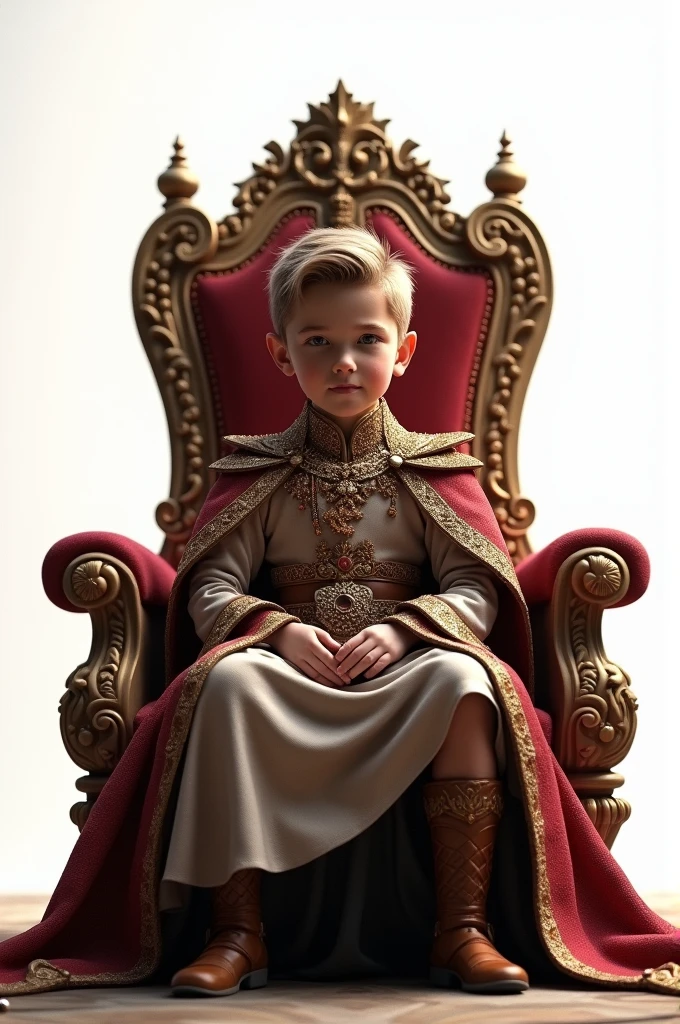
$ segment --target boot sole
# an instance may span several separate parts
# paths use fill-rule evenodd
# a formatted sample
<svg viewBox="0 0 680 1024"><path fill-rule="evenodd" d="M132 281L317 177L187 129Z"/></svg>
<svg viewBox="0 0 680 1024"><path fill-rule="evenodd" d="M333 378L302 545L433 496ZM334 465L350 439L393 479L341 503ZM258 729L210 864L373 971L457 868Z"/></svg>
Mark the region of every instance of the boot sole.
<svg viewBox="0 0 680 1024"><path fill-rule="evenodd" d="M431 967L430 972L430 980L435 986L445 988L459 988L466 992L496 994L509 994L522 992L530 988L528 983L518 979L511 979L482 983L465 983L456 973L444 968Z"/></svg>
<svg viewBox="0 0 680 1024"><path fill-rule="evenodd" d="M268 977L268 969L264 968L249 973L243 976L237 985L223 990L213 990L198 986L188 985L180 985L172 988L171 993L175 996L192 996L217 997L235 994L241 989L256 989L267 985Z"/></svg>

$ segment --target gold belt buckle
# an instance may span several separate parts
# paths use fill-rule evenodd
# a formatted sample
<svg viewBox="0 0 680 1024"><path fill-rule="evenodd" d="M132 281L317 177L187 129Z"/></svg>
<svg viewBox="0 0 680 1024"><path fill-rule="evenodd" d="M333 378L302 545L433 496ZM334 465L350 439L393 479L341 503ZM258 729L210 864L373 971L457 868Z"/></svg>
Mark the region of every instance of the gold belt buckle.
<svg viewBox="0 0 680 1024"><path fill-rule="evenodd" d="M326 627L331 635L338 639L346 640L355 635L371 621L370 607L374 599L371 588L351 581L347 581L324 587L315 591L315 615L319 622Z"/></svg>

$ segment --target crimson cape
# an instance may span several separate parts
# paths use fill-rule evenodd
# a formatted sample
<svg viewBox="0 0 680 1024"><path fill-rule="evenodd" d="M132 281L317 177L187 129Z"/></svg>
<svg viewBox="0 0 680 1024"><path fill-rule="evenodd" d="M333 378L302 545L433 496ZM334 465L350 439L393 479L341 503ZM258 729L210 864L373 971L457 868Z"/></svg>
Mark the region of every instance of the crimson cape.
<svg viewBox="0 0 680 1024"><path fill-rule="evenodd" d="M481 487L461 455L458 469L447 468L435 459L405 461L399 475L423 509L451 537L490 566L503 586L498 621L484 645L454 613L431 595L404 603L396 617L427 643L471 654L487 667L503 711L509 743L509 790L497 846L489 908L500 950L527 968L533 981L578 979L583 982L677 993L680 988L680 931L653 913L639 897L601 839L551 752L531 698L531 646L527 612L502 535ZM0 996L72 987L162 982L201 947L207 922L207 892L196 889L188 911L173 915L158 913L158 895L186 740L202 683L218 659L262 641L291 617L257 589L228 605L201 651L186 609L185 582L194 563L281 484L293 470L287 460L273 458L261 465L253 458L254 469L221 475L207 498L179 568L171 596L166 630L169 685L138 714L132 739L92 809L40 924L0 944ZM325 962L333 961L335 976L373 973L377 962L387 971L425 977L435 917L432 859L419 786L429 777L429 769L414 780L399 800L360 836L307 865L279 874L264 874L262 900L272 975L323 978Z"/></svg>

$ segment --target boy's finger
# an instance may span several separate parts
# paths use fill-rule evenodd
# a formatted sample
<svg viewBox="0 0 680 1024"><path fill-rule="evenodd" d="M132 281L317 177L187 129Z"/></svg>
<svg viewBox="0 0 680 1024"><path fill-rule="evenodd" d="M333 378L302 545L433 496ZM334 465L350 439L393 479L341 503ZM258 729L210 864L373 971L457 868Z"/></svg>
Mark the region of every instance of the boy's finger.
<svg viewBox="0 0 680 1024"><path fill-rule="evenodd" d="M360 675L373 666L381 657L380 651L372 649L361 659L359 661L349 673L352 679Z"/></svg>
<svg viewBox="0 0 680 1024"><path fill-rule="evenodd" d="M341 662L360 644L364 642L364 639L361 633L359 633L344 643L335 654L336 661Z"/></svg>
<svg viewBox="0 0 680 1024"><path fill-rule="evenodd" d="M334 655L329 651L319 641L318 645L313 643L311 652L312 656L322 662L336 677L338 673L338 667L335 661Z"/></svg>
<svg viewBox="0 0 680 1024"><path fill-rule="evenodd" d="M317 637L324 646L331 651L336 652L341 648L341 644L333 638L330 634L323 630L317 628L316 633Z"/></svg>
<svg viewBox="0 0 680 1024"><path fill-rule="evenodd" d="M319 659L313 656L312 657L310 662L314 671L331 685L337 688L343 684L334 670L330 669Z"/></svg>
<svg viewBox="0 0 680 1024"><path fill-rule="evenodd" d="M374 650L374 644L369 640L367 640L349 654L345 660L337 666L342 675L348 674L353 675L353 669L358 663L362 661L370 651Z"/></svg>

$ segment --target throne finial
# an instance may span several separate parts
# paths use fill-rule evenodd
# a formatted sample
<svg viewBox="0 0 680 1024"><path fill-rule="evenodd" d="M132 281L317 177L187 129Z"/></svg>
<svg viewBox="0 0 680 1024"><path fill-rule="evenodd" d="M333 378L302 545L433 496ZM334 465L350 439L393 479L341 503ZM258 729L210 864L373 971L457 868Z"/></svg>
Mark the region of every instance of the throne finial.
<svg viewBox="0 0 680 1024"><path fill-rule="evenodd" d="M184 152L184 143L178 135L174 143L174 153L167 169L159 176L157 184L160 192L167 198L163 204L166 208L171 205L182 203L187 204L198 189L199 185L198 178L189 167Z"/></svg>
<svg viewBox="0 0 680 1024"><path fill-rule="evenodd" d="M498 160L486 175L486 184L495 197L501 199L509 199L521 202L519 194L525 186L527 181L527 175L514 161L514 153L511 147L511 141L505 129L500 140L501 148L498 153Z"/></svg>

